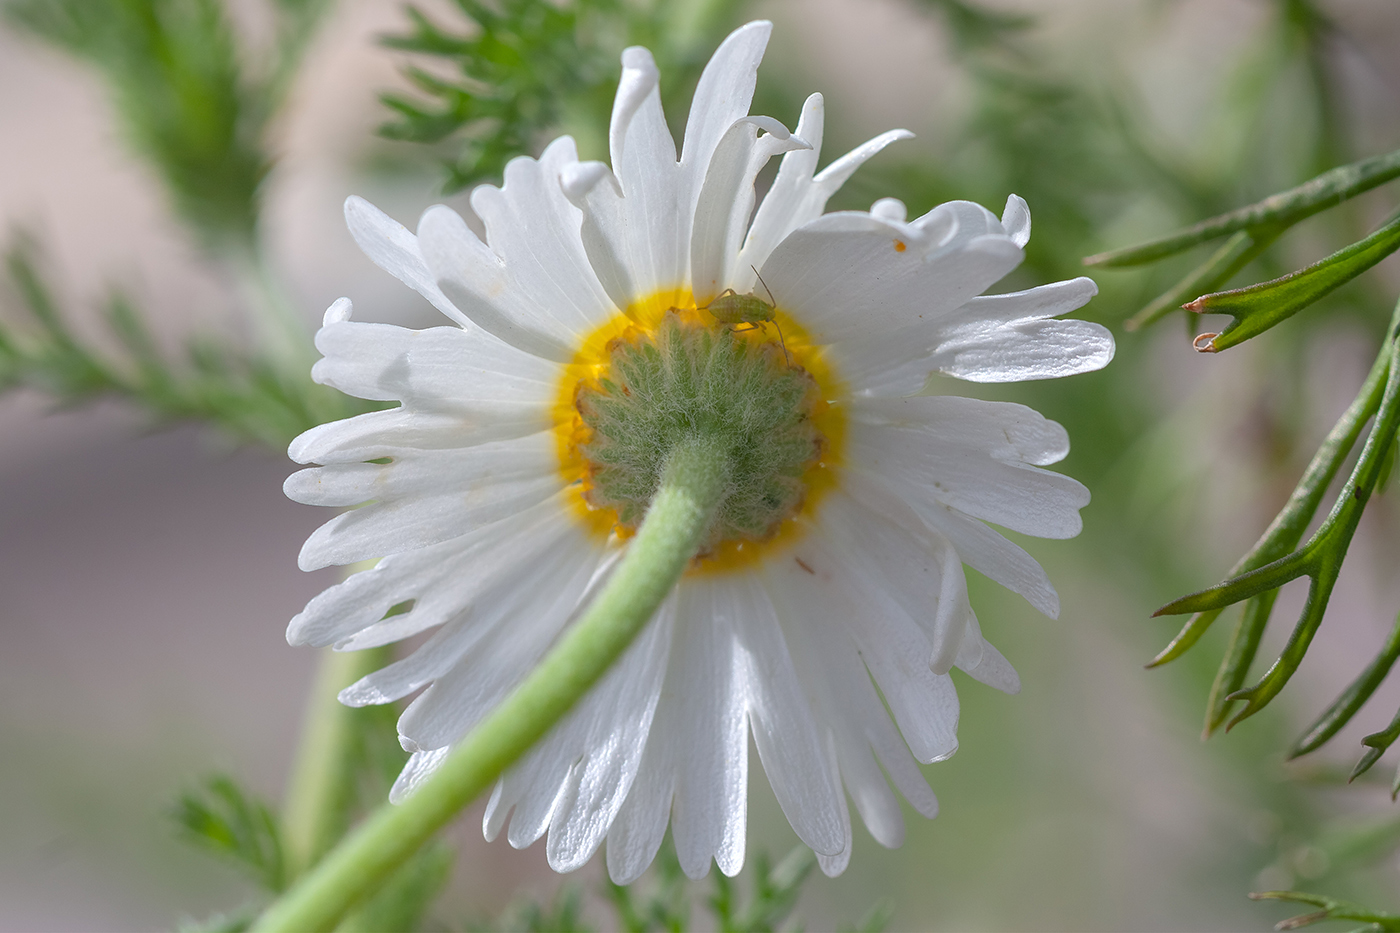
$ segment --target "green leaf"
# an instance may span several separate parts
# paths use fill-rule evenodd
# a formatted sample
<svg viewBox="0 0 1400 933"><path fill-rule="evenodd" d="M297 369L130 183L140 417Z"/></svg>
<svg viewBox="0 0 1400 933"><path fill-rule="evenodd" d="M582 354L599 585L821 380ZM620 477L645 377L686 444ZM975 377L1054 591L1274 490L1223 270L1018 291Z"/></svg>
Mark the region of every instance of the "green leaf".
<svg viewBox="0 0 1400 933"><path fill-rule="evenodd" d="M1182 231L1143 244L1085 257L1084 265L1104 267L1121 267L1145 264L1182 252L1204 242L1241 231L1270 227L1285 229L1310 216L1400 176L1400 150L1391 152L1330 170L1295 188L1275 194L1256 203L1201 222Z"/></svg>
<svg viewBox="0 0 1400 933"><path fill-rule="evenodd" d="M258 884L271 893L278 893L285 889L288 879L282 844L274 815L266 805L242 791L230 777L219 775L208 779L202 789L182 795L173 814L188 840L232 860L250 874Z"/></svg>
<svg viewBox="0 0 1400 933"><path fill-rule="evenodd" d="M1400 215L1371 235L1310 266L1273 280L1244 288L1204 295L1184 306L1186 310L1202 313L1224 313L1235 319L1218 334L1202 334L1194 343L1201 352L1216 352L1234 346L1271 328L1367 270L1400 248Z"/></svg>
<svg viewBox="0 0 1400 933"><path fill-rule="evenodd" d="M534 900L522 899L510 905L496 920L469 924L467 929L476 933L493 933L498 930L504 933L586 933L594 928L584 921L582 914L582 893L577 885L567 884L562 886L549 903L544 906Z"/></svg>
<svg viewBox="0 0 1400 933"><path fill-rule="evenodd" d="M1308 729L1289 752L1289 759L1296 758L1321 746L1346 724L1373 694L1400 656L1400 617L1382 647L1368 666ZM1362 768L1353 774L1352 779L1366 769ZM1364 738L1362 744L1370 744Z"/></svg>
<svg viewBox="0 0 1400 933"><path fill-rule="evenodd" d="M1362 744L1366 749L1351 775L1349 780L1354 780L1370 768L1400 736L1400 711L1387 728L1363 737ZM1396 779L1392 789L1392 800L1400 795L1400 770L1398 770Z"/></svg>
<svg viewBox="0 0 1400 933"><path fill-rule="evenodd" d="M1321 621L1364 507L1375 488L1400 425L1400 306L1397 302L1376 364L1361 392L1319 450L1293 497L1251 553L1236 568L1235 575L1218 585L1181 598L1159 609L1156 614L1203 613L1189 622L1173 644L1159 656L1159 663L1177 656L1197 640L1219 610L1238 601L1251 600L1213 688L1206 734L1218 727L1235 701L1243 701L1246 706L1229 720L1228 729L1262 709L1284 687L1301 662ZM1283 651L1260 681L1248 689L1238 689L1252 660L1278 587L1305 574L1311 581L1307 601ZM1328 516L1305 545L1260 567L1257 563L1294 544L1315 511L1321 495L1372 409L1376 416L1358 461ZM1377 407L1371 408L1383 375L1383 387Z"/></svg>

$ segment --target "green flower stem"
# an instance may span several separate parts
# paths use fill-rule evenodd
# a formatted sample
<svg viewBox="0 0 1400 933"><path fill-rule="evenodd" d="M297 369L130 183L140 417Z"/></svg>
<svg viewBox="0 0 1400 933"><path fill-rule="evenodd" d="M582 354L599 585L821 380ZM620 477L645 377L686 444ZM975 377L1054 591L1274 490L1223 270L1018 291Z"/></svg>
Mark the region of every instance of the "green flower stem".
<svg viewBox="0 0 1400 933"><path fill-rule="evenodd" d="M1273 195L1259 202L1201 222L1180 232L1142 244L1088 257L1083 260L1086 266L1119 267L1146 264L1186 250L1201 243L1241 231L1273 226L1285 229L1310 216L1340 203L1349 198L1400 176L1400 149L1392 152L1333 169L1297 187Z"/></svg>
<svg viewBox="0 0 1400 933"><path fill-rule="evenodd" d="M371 894L400 865L491 784L555 724L619 658L672 589L701 544L728 489L730 450L716 438L702 436L685 439L670 452L662 473L662 481L643 522L609 583L549 655L450 755L436 774L399 806L384 806L266 911L253 929L263 931L330 930L354 904Z"/></svg>
<svg viewBox="0 0 1400 933"><path fill-rule="evenodd" d="M392 660L392 650L388 646L356 652L322 651L307 708L298 754L292 773L282 816L283 837L292 878L300 875L316 863L344 834L356 793L355 728L353 718L363 712L343 706L337 699L338 691Z"/></svg>

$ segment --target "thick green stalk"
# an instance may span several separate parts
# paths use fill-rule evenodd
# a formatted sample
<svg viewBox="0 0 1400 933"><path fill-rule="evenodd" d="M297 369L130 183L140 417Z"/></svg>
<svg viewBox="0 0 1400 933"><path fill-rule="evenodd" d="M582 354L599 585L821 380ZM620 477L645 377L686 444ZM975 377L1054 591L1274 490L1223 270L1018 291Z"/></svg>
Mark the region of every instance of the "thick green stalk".
<svg viewBox="0 0 1400 933"><path fill-rule="evenodd" d="M549 731L624 652L674 586L700 546L728 489L729 450L713 437L694 437L677 445L667 459L660 486L637 533L613 577L584 614L536 669L457 747L434 776L399 806L384 806L270 908L253 928L262 931L330 930L351 906L372 894L385 879Z"/></svg>

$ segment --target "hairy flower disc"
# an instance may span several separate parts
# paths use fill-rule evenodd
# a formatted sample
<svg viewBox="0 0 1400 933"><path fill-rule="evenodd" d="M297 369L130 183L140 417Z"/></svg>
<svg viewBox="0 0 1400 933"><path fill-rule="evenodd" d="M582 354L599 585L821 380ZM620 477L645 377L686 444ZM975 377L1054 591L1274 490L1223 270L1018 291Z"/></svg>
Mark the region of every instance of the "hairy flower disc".
<svg viewBox="0 0 1400 933"><path fill-rule="evenodd" d="M689 573L719 572L751 563L800 534L806 525L793 519L812 514L824 494L836 485L845 430L845 413L831 401L843 392L832 368L798 323L777 308L771 324L739 327L717 322L684 290L667 290L637 303L589 336L562 378L555 418L561 473L577 493L576 510L594 534L629 536L640 523L656 487L663 457L685 433L702 431L724 437L734 457L732 485L708 540Z"/></svg>

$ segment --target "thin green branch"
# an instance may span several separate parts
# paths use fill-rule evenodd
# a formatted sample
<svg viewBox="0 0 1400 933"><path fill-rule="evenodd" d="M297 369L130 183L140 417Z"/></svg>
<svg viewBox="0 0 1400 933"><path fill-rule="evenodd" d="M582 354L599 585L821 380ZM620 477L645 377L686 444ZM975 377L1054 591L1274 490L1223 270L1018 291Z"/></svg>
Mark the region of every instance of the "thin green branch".
<svg viewBox="0 0 1400 933"><path fill-rule="evenodd" d="M727 488L729 451L711 437L695 437L670 452L659 489L642 525L608 584L551 653L449 756L436 774L399 806L385 805L261 916L255 929L293 931L330 929L355 904L373 893L387 877L549 731L624 652L677 582L706 535Z"/></svg>
<svg viewBox="0 0 1400 933"><path fill-rule="evenodd" d="M1123 267L1150 263L1186 250L1204 242L1241 231L1270 227L1287 228L1310 216L1400 176L1400 149L1330 170L1294 188L1275 194L1256 203L1201 222L1182 231L1142 244L1085 257L1084 265L1103 267Z"/></svg>
<svg viewBox="0 0 1400 933"><path fill-rule="evenodd" d="M1273 244L1281 231L1274 228L1259 228L1255 230L1237 232L1198 267L1123 323L1125 330L1132 331L1148 326L1171 312L1178 310L1195 296L1218 289Z"/></svg>
<svg viewBox="0 0 1400 933"><path fill-rule="evenodd" d="M1312 913L1298 916L1278 923L1274 928L1281 931L1296 929L1326 919L1336 919L1356 921L1371 924L1370 929L1378 931L1400 931L1400 916L1381 912L1359 905L1324 896L1294 891L1272 891L1249 894L1250 898L1256 900L1278 900L1311 905L1322 909Z"/></svg>

